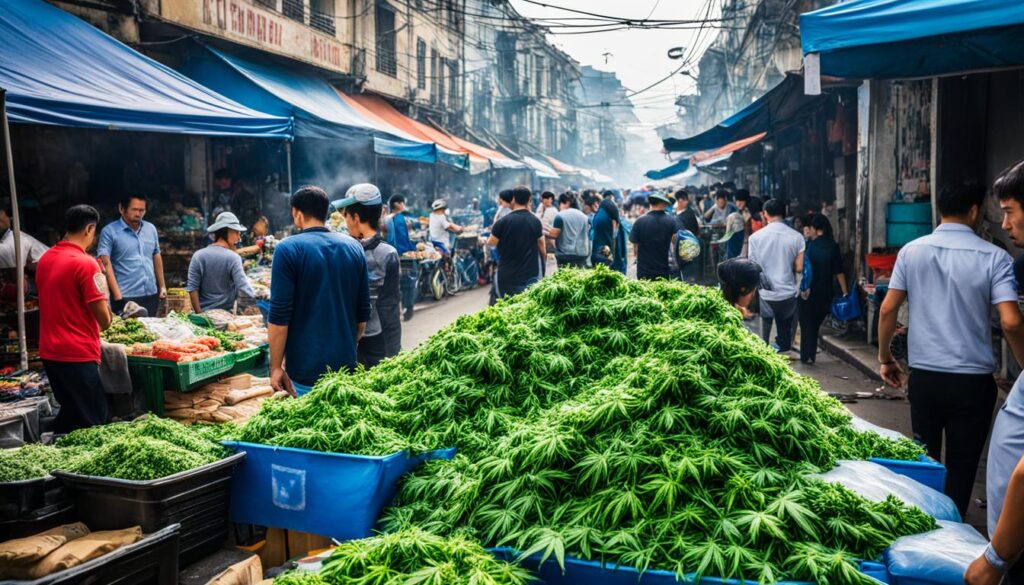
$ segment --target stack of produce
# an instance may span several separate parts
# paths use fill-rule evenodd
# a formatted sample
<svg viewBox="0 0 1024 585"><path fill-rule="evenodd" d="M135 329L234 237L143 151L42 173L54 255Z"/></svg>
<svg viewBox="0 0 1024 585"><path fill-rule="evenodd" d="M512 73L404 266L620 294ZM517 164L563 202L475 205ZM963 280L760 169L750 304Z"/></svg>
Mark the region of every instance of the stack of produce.
<svg viewBox="0 0 1024 585"><path fill-rule="evenodd" d="M275 395L268 378L255 378L248 374L242 374L208 384L190 392L164 391L165 410L164 416L185 424L200 422L221 423L227 422L240 423L247 421L258 412L263 401Z"/></svg>
<svg viewBox="0 0 1024 585"><path fill-rule="evenodd" d="M346 585L354 583L398 584L491 585L525 585L531 582L531 574L518 567L496 559L475 542L463 536L442 538L417 529L411 529L341 544L323 564L321 572L315 574L299 572L287 574L274 580L275 585Z"/></svg>
<svg viewBox="0 0 1024 585"><path fill-rule="evenodd" d="M221 309L215 309L202 313L212 324L214 329L225 332L240 335L240 340L251 346L265 345L268 341L267 329L264 325L262 315L235 315L228 311Z"/></svg>
<svg viewBox="0 0 1024 585"><path fill-rule="evenodd" d="M158 340L158 336L146 328L144 324L138 319L123 319L120 317L115 317L112 322L110 327L101 333L101 338L110 343L117 343L129 346L139 343L151 343Z"/></svg>
<svg viewBox="0 0 1024 585"><path fill-rule="evenodd" d="M854 430L848 413L812 380L793 373L786 361L744 329L740 315L715 290L676 283L632 281L601 267L591 271L561 271L524 293L478 314L463 317L425 343L364 373L326 375L306 398L286 403L270 403L240 431L250 441L306 448L382 455L406 445L417 451L458 446L455 460L430 462L403 482L397 502L382 521L391 532L415 526L439 535L468 534L486 546L506 545L562 561L566 555L649 569L737 578L766 583L789 579L841 584L862 582L853 560L874 558L898 536L934 529L934 519L894 498L872 504L843 487L806 477L832 467L837 459L863 459L874 456L913 460L923 451L916 445Z"/></svg>
<svg viewBox="0 0 1024 585"><path fill-rule="evenodd" d="M42 477L55 469L81 474L131 480L149 480L158 479L217 461L229 454L217 442L176 422L148 415L131 422L114 423L74 431L58 440L55 446L29 445L16 449L0 451L0 480L15 481Z"/></svg>
<svg viewBox="0 0 1024 585"><path fill-rule="evenodd" d="M226 352L216 349L221 347L221 341L212 336L206 336L193 338L181 342L163 341L157 341L150 344L134 344L128 348L128 354L133 356L150 357L180 363L199 361L222 355Z"/></svg>

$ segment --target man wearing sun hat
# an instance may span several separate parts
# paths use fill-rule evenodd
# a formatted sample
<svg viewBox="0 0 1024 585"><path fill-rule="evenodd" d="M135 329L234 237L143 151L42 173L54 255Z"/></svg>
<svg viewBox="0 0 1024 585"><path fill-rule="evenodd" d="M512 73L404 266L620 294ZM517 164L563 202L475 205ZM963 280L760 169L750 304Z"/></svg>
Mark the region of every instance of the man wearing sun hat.
<svg viewBox="0 0 1024 585"><path fill-rule="evenodd" d="M214 236L214 242L194 254L189 265L186 289L189 293L193 310L198 313L215 309L233 310L235 301L239 293L253 298L254 292L244 272L240 255L236 252L236 247L246 229L232 212L223 212L218 215L214 223L207 228L208 232Z"/></svg>
<svg viewBox="0 0 1024 585"><path fill-rule="evenodd" d="M633 244L637 268L637 278L651 280L661 278L672 278L675 272L670 265L669 259L676 241L678 225L674 217L665 212L671 202L669 197L659 192L655 192L648 195L650 211L637 219L630 232L630 240Z"/></svg>
<svg viewBox="0 0 1024 585"><path fill-rule="evenodd" d="M434 246L440 248L444 254L449 253L450 243L450 238L447 232L460 233L464 228L449 221L447 215L447 205L445 199L437 199L431 204L432 212L429 219L429 237Z"/></svg>

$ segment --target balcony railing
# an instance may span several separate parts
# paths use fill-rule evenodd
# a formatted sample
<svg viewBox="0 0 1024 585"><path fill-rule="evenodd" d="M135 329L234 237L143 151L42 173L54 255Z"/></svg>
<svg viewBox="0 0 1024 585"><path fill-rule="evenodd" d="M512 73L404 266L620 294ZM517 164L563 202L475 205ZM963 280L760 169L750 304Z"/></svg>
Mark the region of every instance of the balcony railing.
<svg viewBox="0 0 1024 585"><path fill-rule="evenodd" d="M282 11L285 16L293 20L300 22L304 22L305 18L305 6L303 0L283 0Z"/></svg>

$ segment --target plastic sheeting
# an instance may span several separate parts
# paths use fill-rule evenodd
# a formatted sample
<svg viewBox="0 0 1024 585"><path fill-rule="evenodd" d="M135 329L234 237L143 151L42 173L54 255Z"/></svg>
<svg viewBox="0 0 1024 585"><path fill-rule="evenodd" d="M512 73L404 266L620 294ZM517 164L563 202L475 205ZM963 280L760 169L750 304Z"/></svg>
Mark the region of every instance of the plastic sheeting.
<svg viewBox="0 0 1024 585"><path fill-rule="evenodd" d="M0 38L4 39L0 53L0 86L7 89L7 109L11 121L72 127L203 135L290 138L292 125L288 115L274 116L240 105L137 52L75 16L39 0L5 0L0 15Z"/></svg>
<svg viewBox="0 0 1024 585"><path fill-rule="evenodd" d="M789 74L786 78L756 101L704 132L688 138L667 138L662 142L667 152L694 152L704 150L714 150L738 141L751 137L763 132L771 132L778 126L814 111L813 108L828 98L821 96L808 96L804 94L803 76L796 74Z"/></svg>
<svg viewBox="0 0 1024 585"><path fill-rule="evenodd" d="M690 162L688 158L683 159L675 162L671 165L659 170L651 170L646 172L644 176L649 179L654 180L660 180L684 173L690 168Z"/></svg>
<svg viewBox="0 0 1024 585"><path fill-rule="evenodd" d="M524 155L523 160L535 173L539 178L559 179L560 175L551 167L533 158Z"/></svg>
<svg viewBox="0 0 1024 585"><path fill-rule="evenodd" d="M820 53L821 74L839 77L864 78L926 77L974 70L1013 66L1024 64L1024 11L1019 0L852 0L801 15L799 20L803 53Z"/></svg>
<svg viewBox="0 0 1024 585"><path fill-rule="evenodd" d="M937 519L959 522L961 518L956 505L948 496L903 475L898 474L876 463L869 461L838 461L836 467L826 473L812 476L833 483L839 483L871 501L880 502L884 500L890 495L894 495L905 502L918 508Z"/></svg>
<svg viewBox="0 0 1024 585"><path fill-rule="evenodd" d="M854 429L863 432L872 432L893 440L898 440L908 438L900 432L882 427L856 416L852 416L851 423Z"/></svg>
<svg viewBox="0 0 1024 585"><path fill-rule="evenodd" d="M896 540L884 554L890 577L892 583L909 583L943 585L962 585L964 575L969 564L982 554L988 542L978 531L969 525L953 522L939 521L940 529L921 534L904 537Z"/></svg>

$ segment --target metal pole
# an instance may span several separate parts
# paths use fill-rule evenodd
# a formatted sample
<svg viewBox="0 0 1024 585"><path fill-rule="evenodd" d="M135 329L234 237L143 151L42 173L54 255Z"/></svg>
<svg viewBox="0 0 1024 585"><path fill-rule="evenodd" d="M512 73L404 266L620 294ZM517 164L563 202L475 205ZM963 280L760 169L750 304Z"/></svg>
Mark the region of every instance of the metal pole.
<svg viewBox="0 0 1024 585"><path fill-rule="evenodd" d="M285 144L287 173L287 190L290 195L293 191L292 166L292 155L291 142L286 140Z"/></svg>
<svg viewBox="0 0 1024 585"><path fill-rule="evenodd" d="M15 249L17 300L17 317L20 363L20 370L28 369L28 359L25 320L25 288L24 259L22 255L21 229L19 208L16 189L9 124L6 108L6 90L0 88L0 110L2 110L2 119L6 162L9 180L9 189L11 197L11 204L13 224L13 233Z"/></svg>

